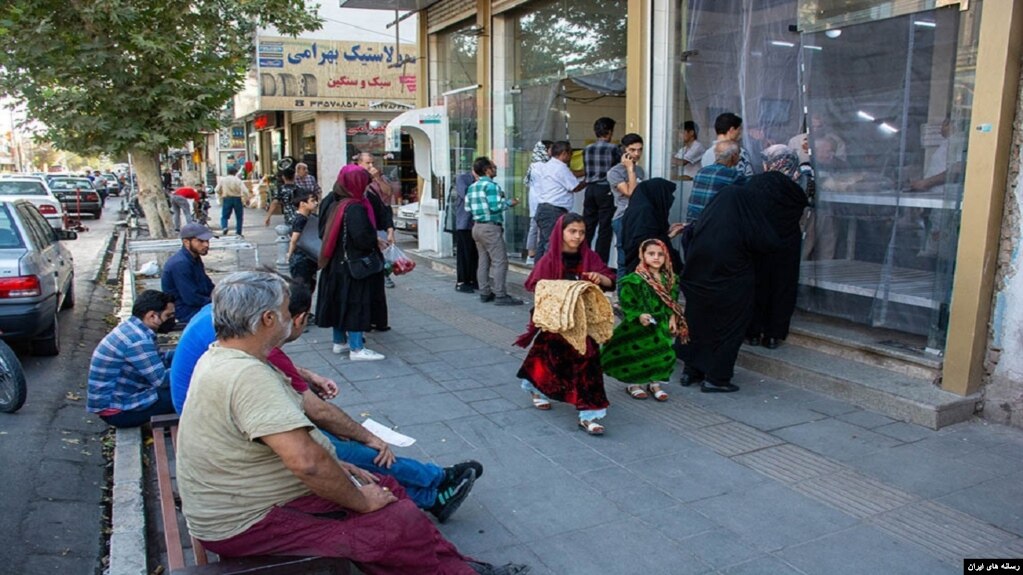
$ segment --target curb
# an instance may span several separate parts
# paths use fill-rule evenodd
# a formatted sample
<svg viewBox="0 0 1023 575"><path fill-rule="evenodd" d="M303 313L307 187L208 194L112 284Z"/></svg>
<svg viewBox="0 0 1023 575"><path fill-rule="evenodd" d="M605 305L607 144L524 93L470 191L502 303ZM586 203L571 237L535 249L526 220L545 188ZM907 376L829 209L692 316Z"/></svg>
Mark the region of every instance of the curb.
<svg viewBox="0 0 1023 575"><path fill-rule="evenodd" d="M103 274L111 257L112 253L114 249L113 245L118 235L118 231L116 227L110 232L104 245L100 262L90 279L91 284L100 284L100 278Z"/></svg>
<svg viewBox="0 0 1023 575"><path fill-rule="evenodd" d="M142 437L141 428L117 429L114 457L111 528L108 575L147 575L146 530L143 492Z"/></svg>

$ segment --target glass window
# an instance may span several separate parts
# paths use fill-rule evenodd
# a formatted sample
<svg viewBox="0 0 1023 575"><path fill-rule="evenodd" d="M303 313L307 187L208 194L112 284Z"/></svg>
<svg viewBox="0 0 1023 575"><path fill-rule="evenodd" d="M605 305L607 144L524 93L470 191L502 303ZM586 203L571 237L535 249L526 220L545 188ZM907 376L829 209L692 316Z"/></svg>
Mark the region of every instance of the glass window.
<svg viewBox="0 0 1023 575"><path fill-rule="evenodd" d="M9 206L0 205L0 249L7 248L13 248L22 247L22 242L19 232L12 219L8 211Z"/></svg>
<svg viewBox="0 0 1023 575"><path fill-rule="evenodd" d="M38 182L0 181L0 196L32 196L34 195L43 196L47 195L46 190L42 184Z"/></svg>
<svg viewBox="0 0 1023 575"><path fill-rule="evenodd" d="M38 213L34 207L29 205L22 205L18 207L19 215L23 225L32 240L33 245L38 249L42 250L49 246L54 241L52 229ZM36 219L42 220L41 224Z"/></svg>
<svg viewBox="0 0 1023 575"><path fill-rule="evenodd" d="M434 94L435 98L446 92L457 89L477 84L477 59L478 37L474 32L474 20L468 20L453 28L437 34L437 48L438 80L439 94Z"/></svg>
<svg viewBox="0 0 1023 575"><path fill-rule="evenodd" d="M367 152L379 157L385 155L386 127L389 121L383 120L345 117L348 146L348 158L352 159L357 154Z"/></svg>

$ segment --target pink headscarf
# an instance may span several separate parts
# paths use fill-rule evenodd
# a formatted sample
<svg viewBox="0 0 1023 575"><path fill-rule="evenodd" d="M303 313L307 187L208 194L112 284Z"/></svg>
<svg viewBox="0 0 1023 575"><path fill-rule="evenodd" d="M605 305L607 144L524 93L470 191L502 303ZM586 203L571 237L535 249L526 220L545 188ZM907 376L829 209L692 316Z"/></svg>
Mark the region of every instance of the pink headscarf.
<svg viewBox="0 0 1023 575"><path fill-rule="evenodd" d="M337 248L343 227L345 212L349 206L356 203L361 204L366 210L371 225L376 229L376 222L375 213L372 205L366 196L365 191L370 181L369 173L363 168L357 165L349 164L341 169L336 180L335 193L338 193L337 187L344 193L342 199L332 205L327 215L327 224L321 246L321 250L318 264L320 269L324 268L330 260Z"/></svg>

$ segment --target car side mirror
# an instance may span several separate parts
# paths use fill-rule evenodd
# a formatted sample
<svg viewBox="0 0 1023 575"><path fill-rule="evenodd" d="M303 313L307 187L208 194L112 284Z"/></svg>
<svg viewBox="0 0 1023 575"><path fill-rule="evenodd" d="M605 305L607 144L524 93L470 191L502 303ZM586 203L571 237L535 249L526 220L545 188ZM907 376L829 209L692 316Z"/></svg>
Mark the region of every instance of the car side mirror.
<svg viewBox="0 0 1023 575"><path fill-rule="evenodd" d="M74 240L78 239L78 234L74 231L66 230L60 229L62 230L55 230L58 240Z"/></svg>

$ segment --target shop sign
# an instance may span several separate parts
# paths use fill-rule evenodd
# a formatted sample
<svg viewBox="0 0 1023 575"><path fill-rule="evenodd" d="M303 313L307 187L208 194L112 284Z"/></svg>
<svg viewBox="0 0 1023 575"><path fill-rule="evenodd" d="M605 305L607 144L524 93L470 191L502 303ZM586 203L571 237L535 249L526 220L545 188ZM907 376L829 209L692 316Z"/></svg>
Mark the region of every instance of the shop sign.
<svg viewBox="0 0 1023 575"><path fill-rule="evenodd" d="M260 109L273 110L372 111L381 109L380 102L397 110L414 105L417 86L416 45L410 44L316 40L297 38L260 37L257 61L258 66Z"/></svg>
<svg viewBox="0 0 1023 575"><path fill-rule="evenodd" d="M429 114L421 116L419 123L422 125L427 124L431 125L436 124L442 124L442 116L439 114Z"/></svg>
<svg viewBox="0 0 1023 575"><path fill-rule="evenodd" d="M254 119L253 123L255 130L265 130L272 129L277 127L277 119L275 113L258 114Z"/></svg>

